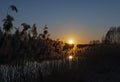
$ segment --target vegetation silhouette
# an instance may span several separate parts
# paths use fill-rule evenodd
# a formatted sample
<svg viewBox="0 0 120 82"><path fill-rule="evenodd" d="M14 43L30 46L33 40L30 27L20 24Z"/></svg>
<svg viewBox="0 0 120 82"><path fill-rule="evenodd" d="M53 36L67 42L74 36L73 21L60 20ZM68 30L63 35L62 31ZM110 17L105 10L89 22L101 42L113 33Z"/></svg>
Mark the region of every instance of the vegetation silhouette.
<svg viewBox="0 0 120 82"><path fill-rule="evenodd" d="M14 27L15 30L14 33L10 33L14 25L13 23L14 19L14 17L8 14L8 10L6 16L4 20L3 18L3 25L0 29L0 81L3 82L39 82L44 80L44 82L53 81L59 81L57 80L64 81L65 78L66 80L67 81L72 82L76 81L77 82L81 81L85 82L92 81L92 82L96 81L102 81L100 82L107 81L120 81L120 79L115 77L119 76L116 74L114 78L113 79L109 76L107 74L118 73L120 70L119 64L120 60L119 61L120 55L120 27L114 27L110 28L101 42L98 40L94 40L89 43L91 44L76 44L78 45L65 43L59 40L51 40L47 25L44 26L41 33L37 32L37 27L34 23L31 27L29 24L25 23L21 23L20 27ZM18 12L18 10L15 5L11 5L7 10L11 9L13 11ZM67 59L68 55L70 55L74 56L72 60ZM102 78L105 73L107 75L103 77L105 77L106 78ZM47 75L48 75L45 79L43 77ZM22 30L18 29L21 28Z"/></svg>
<svg viewBox="0 0 120 82"><path fill-rule="evenodd" d="M11 23L15 20L14 19L11 15L8 14L9 9L13 10L11 11L16 11L17 14L18 10L17 10L16 6L12 5L9 7L8 6L7 14L5 19L3 19L4 24L3 25L3 30L5 30L6 34L8 31L9 33L12 27L13 27L13 23Z"/></svg>
<svg viewBox="0 0 120 82"><path fill-rule="evenodd" d="M0 30L0 60L1 58L0 63L4 63L8 62L9 63L14 61L25 60L36 60L40 61L46 59L56 58L60 58L64 56L65 57L64 53L68 52L66 48L65 50L65 46L69 46L69 45L64 43L61 41L56 40L52 40L48 31L48 26L46 25L44 26L43 31L42 33L37 33L37 29L36 24L33 24L31 27L29 24L25 23L21 23L21 25L20 27L14 27L15 30L14 33L11 33L11 29L13 28L13 24L14 18L10 15L9 15L7 11L7 15L6 17L3 21L3 26ZM18 10L15 5L11 5L8 9L8 10L10 9L16 12L17 14ZM22 25L23 28L20 32L19 28L21 28ZM3 31L1 30L3 27Z"/></svg>
<svg viewBox="0 0 120 82"><path fill-rule="evenodd" d="M120 26L118 27L111 27L106 34L106 35L103 41L104 43L115 44L120 44Z"/></svg>

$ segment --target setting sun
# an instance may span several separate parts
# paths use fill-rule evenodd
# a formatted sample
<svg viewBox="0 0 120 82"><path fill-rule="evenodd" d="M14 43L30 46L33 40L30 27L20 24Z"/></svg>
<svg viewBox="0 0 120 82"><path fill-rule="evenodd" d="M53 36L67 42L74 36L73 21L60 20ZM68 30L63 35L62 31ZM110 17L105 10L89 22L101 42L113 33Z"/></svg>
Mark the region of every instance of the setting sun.
<svg viewBox="0 0 120 82"><path fill-rule="evenodd" d="M70 55L68 58L71 60L72 58L73 60L73 56Z"/></svg>
<svg viewBox="0 0 120 82"><path fill-rule="evenodd" d="M74 44L74 42L71 38L68 42L70 44Z"/></svg>

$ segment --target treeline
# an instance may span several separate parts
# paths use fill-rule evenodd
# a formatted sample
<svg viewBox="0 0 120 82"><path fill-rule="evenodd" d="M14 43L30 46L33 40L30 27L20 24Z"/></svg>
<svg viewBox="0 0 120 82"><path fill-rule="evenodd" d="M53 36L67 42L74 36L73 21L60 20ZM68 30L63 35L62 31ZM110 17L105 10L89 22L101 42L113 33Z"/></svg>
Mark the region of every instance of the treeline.
<svg viewBox="0 0 120 82"><path fill-rule="evenodd" d="M120 26L118 27L111 27L106 34L106 35L103 39L103 43L110 44L120 44Z"/></svg>
<svg viewBox="0 0 120 82"><path fill-rule="evenodd" d="M106 33L104 37L103 35L101 42L98 40L94 40L89 42L89 44L115 44L119 45L120 43L120 26L116 27L111 27Z"/></svg>

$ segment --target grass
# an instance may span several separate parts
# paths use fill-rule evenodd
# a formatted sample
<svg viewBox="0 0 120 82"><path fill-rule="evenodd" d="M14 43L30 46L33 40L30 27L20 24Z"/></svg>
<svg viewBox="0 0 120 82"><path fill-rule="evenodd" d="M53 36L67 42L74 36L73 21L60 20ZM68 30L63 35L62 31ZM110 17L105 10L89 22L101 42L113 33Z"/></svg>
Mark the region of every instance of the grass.
<svg viewBox="0 0 120 82"><path fill-rule="evenodd" d="M118 82L120 81L119 77L120 79L120 59L119 61L120 55L119 56L120 52L120 46L110 45L104 46L106 45L100 45L102 46L92 47L90 49L86 50L86 52L79 56L79 62L77 68L73 67L75 68L71 70L67 70L66 72L62 73L56 73L50 76L45 82L49 81L56 82L68 81L71 82Z"/></svg>
<svg viewBox="0 0 120 82"><path fill-rule="evenodd" d="M110 45L104 46L106 45L99 45L101 46L87 47L84 52L79 53L78 57L74 57L74 59L72 60L64 59L50 60L46 60L41 62L31 61L27 61L22 64L8 65L8 64L0 66L0 82L38 82L42 82L40 81L47 82L60 82L64 81L75 82L114 82L119 82L120 80L120 59L119 61L120 55L120 50L119 52L120 47L116 45Z"/></svg>

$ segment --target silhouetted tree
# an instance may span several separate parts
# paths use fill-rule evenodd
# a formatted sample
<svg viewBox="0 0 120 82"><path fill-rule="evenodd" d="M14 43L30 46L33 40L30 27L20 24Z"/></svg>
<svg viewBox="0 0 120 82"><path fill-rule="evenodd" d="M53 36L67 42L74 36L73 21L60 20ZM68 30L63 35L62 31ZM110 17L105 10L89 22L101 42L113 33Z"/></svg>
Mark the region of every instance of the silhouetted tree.
<svg viewBox="0 0 120 82"><path fill-rule="evenodd" d="M89 42L91 43L89 44L95 45L100 44L100 41L98 40L94 40Z"/></svg>
<svg viewBox="0 0 120 82"><path fill-rule="evenodd" d="M106 34L104 42L107 43L120 43L120 27L111 27Z"/></svg>

